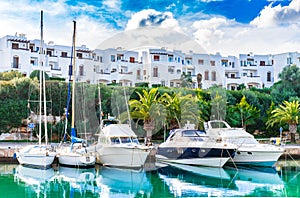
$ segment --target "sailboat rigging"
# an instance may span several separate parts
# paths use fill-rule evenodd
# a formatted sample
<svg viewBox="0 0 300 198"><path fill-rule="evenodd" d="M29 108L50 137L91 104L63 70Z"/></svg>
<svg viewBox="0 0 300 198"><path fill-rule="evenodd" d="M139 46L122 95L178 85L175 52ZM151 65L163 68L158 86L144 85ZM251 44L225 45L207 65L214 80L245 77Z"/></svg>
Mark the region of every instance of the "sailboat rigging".
<svg viewBox="0 0 300 198"><path fill-rule="evenodd" d="M38 141L39 139L38 145L28 145L21 149L20 151L16 152L17 159L21 165L24 165L39 168L43 168L45 169L50 168L53 162L56 155L52 148L48 146L48 135L47 126L46 97L45 74L44 64L43 41L43 9L41 12L41 37L39 53L40 53L40 58L39 65L40 63L39 86L39 126ZM42 105L44 110L44 121L45 145L42 145Z"/></svg>
<svg viewBox="0 0 300 198"><path fill-rule="evenodd" d="M76 49L75 45L76 37L76 21L73 21L74 26L73 31L73 39L72 44L73 42L72 48L71 63L69 67L69 74L68 95L66 111L66 120L64 138L63 137L65 143L66 139L67 132L68 112L70 99L72 103L71 106L72 107L71 114L71 146L60 145L58 149L58 158L59 164L66 166L77 167L90 167L95 165L95 157L91 153L87 151L86 146L86 140L76 137L75 118L75 91L76 81L75 77L76 63ZM71 82L72 84L72 90L71 87Z"/></svg>

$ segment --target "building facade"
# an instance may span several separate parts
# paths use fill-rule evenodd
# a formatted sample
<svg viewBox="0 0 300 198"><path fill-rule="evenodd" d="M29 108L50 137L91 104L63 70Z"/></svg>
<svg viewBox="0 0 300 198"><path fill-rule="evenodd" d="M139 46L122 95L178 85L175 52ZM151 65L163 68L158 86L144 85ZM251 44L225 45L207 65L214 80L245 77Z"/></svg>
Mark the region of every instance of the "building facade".
<svg viewBox="0 0 300 198"><path fill-rule="evenodd" d="M297 52L287 52L280 54L256 55L252 53L246 54L241 54L237 57L233 56L222 57L219 53L213 54L198 54L191 51L187 53L181 51L164 48L146 48L135 51L129 51L120 47L115 49L111 48L107 49L96 49L92 50L83 45L76 47L76 80L82 82L88 82L93 84L100 83L108 84L117 83L123 86L133 86L137 83L147 82L151 85L160 85L170 87L178 87L182 86L182 75L189 76L191 80L192 87L207 88L217 85L234 91L239 85L243 84L248 88L255 87L259 88L270 87L279 80L278 75L285 66L294 64L300 67L300 54ZM29 76L32 71L39 70L42 62L45 70L50 77L57 77L69 80L69 66L71 63L72 46L55 45L54 42L43 43L43 54L40 56L40 40L28 40L24 34L12 36L8 35L0 39L0 72L13 70L17 70L25 76Z"/></svg>

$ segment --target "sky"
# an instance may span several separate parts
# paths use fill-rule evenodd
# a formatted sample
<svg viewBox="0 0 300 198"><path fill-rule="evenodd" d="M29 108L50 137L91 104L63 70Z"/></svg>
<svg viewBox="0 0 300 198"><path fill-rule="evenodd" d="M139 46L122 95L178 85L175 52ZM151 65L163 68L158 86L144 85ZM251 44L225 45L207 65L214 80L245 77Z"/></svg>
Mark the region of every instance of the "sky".
<svg viewBox="0 0 300 198"><path fill-rule="evenodd" d="M300 41L300 0L34 0L0 0L0 37L24 33L28 39L40 39L40 10L44 12L44 21L43 33L45 42L54 41L55 44L72 46L73 19L76 21L77 30L76 45L86 45L89 49L112 47L121 47L127 50L148 46L165 47L180 50L184 47L196 52L214 54L218 52L225 56L252 53L257 54L277 54L287 52L299 51Z"/></svg>

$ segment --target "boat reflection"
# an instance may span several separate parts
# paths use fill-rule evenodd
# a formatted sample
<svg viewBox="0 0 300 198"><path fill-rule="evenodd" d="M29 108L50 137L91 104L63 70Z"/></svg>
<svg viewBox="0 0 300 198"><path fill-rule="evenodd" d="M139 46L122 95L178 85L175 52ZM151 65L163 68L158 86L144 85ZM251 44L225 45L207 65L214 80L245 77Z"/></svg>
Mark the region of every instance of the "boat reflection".
<svg viewBox="0 0 300 198"><path fill-rule="evenodd" d="M51 185L51 181L55 178L55 173L54 169L50 168L51 169L37 169L24 166L20 165L18 165L15 169L14 180L19 184L24 183L26 187L29 187L27 191L33 191L30 193L34 193L37 195L44 194L45 196L48 192L50 188L48 187Z"/></svg>
<svg viewBox="0 0 300 198"><path fill-rule="evenodd" d="M139 197L141 196L150 197L150 193L152 192L152 186L149 180L145 171L130 169L121 169L109 167L100 167L98 176L96 179L96 183L100 191L99 196L102 197L115 197L113 196L122 197Z"/></svg>
<svg viewBox="0 0 300 198"><path fill-rule="evenodd" d="M257 196L258 191L261 196L285 196L284 183L274 169L264 169L260 168L260 170L239 168L238 170L231 168L212 168L208 171L207 167L203 168L190 166L180 167L171 166L163 167L158 169L159 176L163 182L169 186L169 189L172 194L177 197L208 196L216 196L221 197L225 196L229 197L238 196Z"/></svg>
<svg viewBox="0 0 300 198"><path fill-rule="evenodd" d="M60 185L64 188L63 192L65 196L70 197L77 197L74 195L87 196L92 195L98 192L96 185L95 187L96 172L95 168L86 169L74 168L60 166L58 169L58 174L56 178L56 179Z"/></svg>

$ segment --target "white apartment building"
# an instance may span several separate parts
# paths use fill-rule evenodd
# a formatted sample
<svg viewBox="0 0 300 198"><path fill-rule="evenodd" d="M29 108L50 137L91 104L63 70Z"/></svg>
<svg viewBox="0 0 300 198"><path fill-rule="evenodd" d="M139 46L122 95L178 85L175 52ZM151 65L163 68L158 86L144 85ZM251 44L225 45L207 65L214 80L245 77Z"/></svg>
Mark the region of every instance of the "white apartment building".
<svg viewBox="0 0 300 198"><path fill-rule="evenodd" d="M110 84L111 83L118 83L123 86L135 86L136 83L147 82L151 85L156 84L171 87L181 87L181 75L186 74L191 76L194 89L200 87L205 89L215 85L221 86L227 89L235 90L239 85L244 84L247 88L254 87L260 88L269 87L279 80L278 75L282 70L284 66L294 64L300 67L300 54L297 52L288 52L280 54L256 55L252 53L246 54L240 54L239 57L231 56L223 57L219 53L213 54L198 54L191 51L187 53L177 50L163 48L146 48L135 51L129 51L120 47L115 49L111 48L107 49L96 49L92 50L84 46L76 47L76 77L79 82L88 82L93 84L100 83ZM69 66L71 62L72 46L55 45L54 42L44 43L43 46L44 53L41 57L39 53L40 44L40 40L28 40L24 34L12 36L8 35L0 39L0 72L12 70L16 70L20 72L25 76L29 76L32 71L39 69L39 67L42 58L45 70L50 77L59 77L68 80L69 76ZM201 73L201 82L199 82L199 76Z"/></svg>

